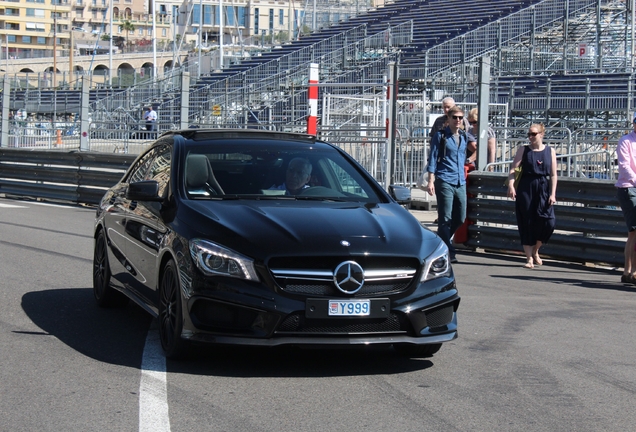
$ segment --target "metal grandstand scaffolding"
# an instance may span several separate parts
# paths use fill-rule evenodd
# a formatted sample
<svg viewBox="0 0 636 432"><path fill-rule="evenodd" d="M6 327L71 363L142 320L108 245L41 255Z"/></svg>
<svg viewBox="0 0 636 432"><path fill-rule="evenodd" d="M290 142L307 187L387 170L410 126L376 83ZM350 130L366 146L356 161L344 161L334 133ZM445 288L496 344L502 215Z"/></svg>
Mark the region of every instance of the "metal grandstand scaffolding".
<svg viewBox="0 0 636 432"><path fill-rule="evenodd" d="M461 10L448 14L448 0L395 0L380 8L365 0L304 0L302 15L306 26L323 29L276 48L237 60L222 71L191 80L189 89L183 90L182 70L175 70L175 75L115 93L91 96L92 135L116 121L119 129L127 130L139 122L142 107L151 104L157 107L160 131L184 126L255 128L303 131L307 112L308 64L320 64L320 83L335 84L321 89L319 136L347 147L380 177L384 121L379 109L386 97L381 87L390 60L399 62L400 99L397 130L403 183L411 183L425 158L428 131L442 97L449 95L466 107L477 103L479 78L478 61L484 56L491 58L490 120L498 136L499 154L496 169L502 169L516 146L524 142L523 133L532 122L543 122L548 129L547 140L558 144L565 174L601 177L612 175L613 147L629 123L635 106L634 79L634 0L500 0L494 9L492 0L474 0L462 3ZM55 100L56 107L78 103L58 89L54 100L40 88L30 88L27 93L11 92L15 107L22 103L38 108ZM182 118L185 92L187 96L187 119Z"/></svg>
<svg viewBox="0 0 636 432"><path fill-rule="evenodd" d="M359 15L373 8L375 2L372 0L305 0L301 21L301 26L313 32ZM297 3L303 2L301 0Z"/></svg>

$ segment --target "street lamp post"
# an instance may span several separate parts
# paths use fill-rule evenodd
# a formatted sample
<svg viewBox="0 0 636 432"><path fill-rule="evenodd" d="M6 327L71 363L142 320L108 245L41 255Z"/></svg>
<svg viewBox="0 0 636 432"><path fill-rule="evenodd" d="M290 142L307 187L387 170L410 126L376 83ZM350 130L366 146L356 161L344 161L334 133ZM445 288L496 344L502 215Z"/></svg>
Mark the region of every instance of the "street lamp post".
<svg viewBox="0 0 636 432"><path fill-rule="evenodd" d="M224 25L224 20L223 1L219 0L220 19L219 24L220 22L219 37L219 69L223 71L223 59L224 55L223 50Z"/></svg>
<svg viewBox="0 0 636 432"><path fill-rule="evenodd" d="M74 67L73 63L74 55L74 29L72 25L71 24L70 33L70 40L69 61L69 85L71 85L73 80L74 73L73 69Z"/></svg>
<svg viewBox="0 0 636 432"><path fill-rule="evenodd" d="M176 42L177 26L177 19L178 7L174 5L172 7L172 17L173 29L172 33L173 43L173 53L172 68L172 72L174 72L176 60L176 54L177 46Z"/></svg>
<svg viewBox="0 0 636 432"><path fill-rule="evenodd" d="M109 44L109 64L108 79L108 83L109 87L112 87L112 69L113 67L112 62L113 40L113 0L110 0L109 5L109 24L110 28L109 33L110 31Z"/></svg>
<svg viewBox="0 0 636 432"><path fill-rule="evenodd" d="M152 4L151 10L152 18L152 37L153 59L153 82L156 82L157 76L157 59L156 36L156 19L155 0L151 0Z"/></svg>
<svg viewBox="0 0 636 432"><path fill-rule="evenodd" d="M57 81L57 54L56 56L57 48L57 12L54 12L54 16L53 43L53 69L52 73L53 81L53 87L56 87Z"/></svg>
<svg viewBox="0 0 636 432"><path fill-rule="evenodd" d="M198 77L200 80L201 74L201 64L202 60L201 56L202 42L202 37L203 15L203 11L202 0L200 0L199 3L200 8L199 21L198 47Z"/></svg>

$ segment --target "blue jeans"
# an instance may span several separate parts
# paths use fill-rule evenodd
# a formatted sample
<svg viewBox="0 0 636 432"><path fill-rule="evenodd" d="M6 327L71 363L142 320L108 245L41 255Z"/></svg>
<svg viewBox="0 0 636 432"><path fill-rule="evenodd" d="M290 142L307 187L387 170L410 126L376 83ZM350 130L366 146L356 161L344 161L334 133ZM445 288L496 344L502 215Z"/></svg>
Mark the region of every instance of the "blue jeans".
<svg viewBox="0 0 636 432"><path fill-rule="evenodd" d="M438 229L437 233L447 246L451 257L455 257L455 249L452 244L451 238L459 227L463 224L466 218L466 206L467 202L465 185L452 185L442 180L436 178L434 183L437 202L438 214Z"/></svg>

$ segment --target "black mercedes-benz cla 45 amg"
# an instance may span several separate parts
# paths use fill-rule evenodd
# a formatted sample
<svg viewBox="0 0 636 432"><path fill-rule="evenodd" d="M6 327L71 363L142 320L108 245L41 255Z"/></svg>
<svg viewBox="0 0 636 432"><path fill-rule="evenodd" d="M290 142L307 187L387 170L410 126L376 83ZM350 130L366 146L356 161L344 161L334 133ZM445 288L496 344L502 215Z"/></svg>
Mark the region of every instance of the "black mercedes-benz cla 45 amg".
<svg viewBox="0 0 636 432"><path fill-rule="evenodd" d="M158 319L161 344L168 358L181 357L191 343L207 343L273 346L286 344L315 346L391 344L399 354L415 357L431 356L446 342L457 338L457 309L460 302L447 248L437 235L424 227L402 206L411 198L409 189L392 185L387 193L352 157L339 148L308 135L251 130L215 130L193 129L165 133L134 161L120 182L106 192L96 212L93 273L94 295L100 307L123 305L131 299Z"/></svg>

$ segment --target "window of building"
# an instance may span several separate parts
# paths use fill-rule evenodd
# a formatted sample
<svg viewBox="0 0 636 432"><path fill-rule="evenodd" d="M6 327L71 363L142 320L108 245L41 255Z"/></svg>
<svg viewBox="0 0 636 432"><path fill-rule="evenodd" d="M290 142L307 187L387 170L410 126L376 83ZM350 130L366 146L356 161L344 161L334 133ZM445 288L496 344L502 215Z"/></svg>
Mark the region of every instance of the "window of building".
<svg viewBox="0 0 636 432"><path fill-rule="evenodd" d="M246 16L248 9L244 8L246 7L239 6L238 8L237 6L237 11L238 25L242 27L245 27L246 23Z"/></svg>
<svg viewBox="0 0 636 432"><path fill-rule="evenodd" d="M226 10L226 17L227 25L230 26L235 26L236 24L236 9L233 7L227 7Z"/></svg>
<svg viewBox="0 0 636 432"><path fill-rule="evenodd" d="M279 11L279 26L283 26L284 24L284 11L285 10L281 9Z"/></svg>
<svg viewBox="0 0 636 432"><path fill-rule="evenodd" d="M191 24L199 24L200 22L200 8L198 4L193 5L193 6L191 18Z"/></svg>
<svg viewBox="0 0 636 432"><path fill-rule="evenodd" d="M273 34L274 24L274 9L269 9L269 34Z"/></svg>
<svg viewBox="0 0 636 432"><path fill-rule="evenodd" d="M148 36L152 36L152 28L148 28L147 30L147 34Z"/></svg>
<svg viewBox="0 0 636 432"><path fill-rule="evenodd" d="M212 5L203 5L203 25L211 25L212 21ZM200 8L198 4L193 5L191 20L191 24L199 24L201 16L200 13Z"/></svg>
<svg viewBox="0 0 636 432"><path fill-rule="evenodd" d="M46 43L46 37L37 37L37 44L45 45Z"/></svg>
<svg viewBox="0 0 636 432"><path fill-rule="evenodd" d="M204 5L203 16L204 22L203 20L204 25L211 25L212 23L212 10L213 10L211 5Z"/></svg>
<svg viewBox="0 0 636 432"><path fill-rule="evenodd" d="M162 37L166 37L167 35L167 30L166 28L162 28Z"/></svg>
<svg viewBox="0 0 636 432"><path fill-rule="evenodd" d="M29 43L30 45L31 41L31 36L21 36L22 42L23 43Z"/></svg>
<svg viewBox="0 0 636 432"><path fill-rule="evenodd" d="M16 41L16 36L14 35L7 35L7 39L9 43L15 43Z"/></svg>
<svg viewBox="0 0 636 432"><path fill-rule="evenodd" d="M259 34L259 8L254 8L254 34L257 35Z"/></svg>

